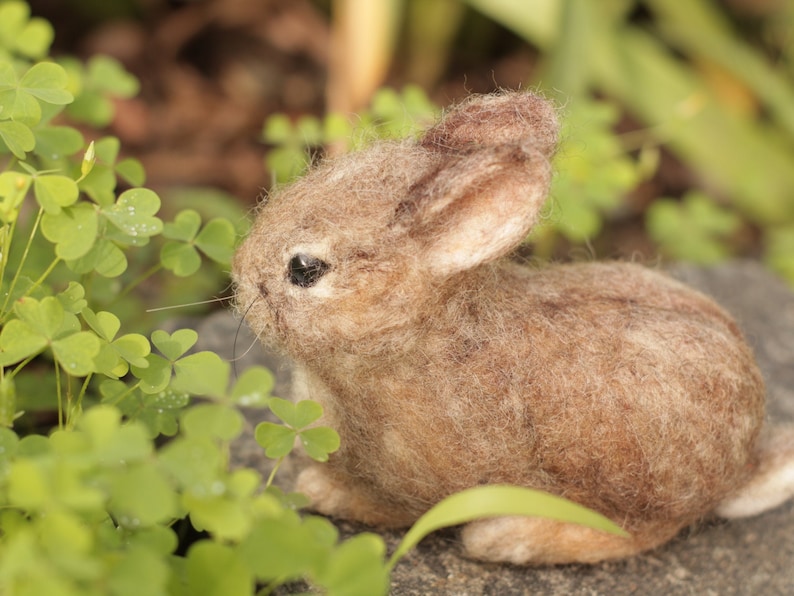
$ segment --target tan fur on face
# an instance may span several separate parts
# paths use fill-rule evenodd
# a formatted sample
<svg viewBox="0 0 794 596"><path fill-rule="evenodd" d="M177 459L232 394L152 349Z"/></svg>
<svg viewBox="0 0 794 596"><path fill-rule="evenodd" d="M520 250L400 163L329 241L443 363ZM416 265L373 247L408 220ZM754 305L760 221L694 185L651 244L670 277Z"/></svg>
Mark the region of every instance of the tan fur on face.
<svg viewBox="0 0 794 596"><path fill-rule="evenodd" d="M712 512L729 496L736 501L757 468L773 475L756 446L764 414L764 383L735 323L710 299L658 273L625 262L524 269L502 258L528 234L546 197L557 128L554 110L540 97L520 92L473 98L454 109L418 142L385 143L322 165L263 205L250 235L234 259L239 306L261 338L291 354L303 373L297 397L319 400L325 407L326 421L340 432L343 445L326 466L307 469L298 483L321 512L384 526L405 526L449 493L480 484L507 483L551 491L606 514L633 534L631 539L607 537L566 524L529 522L508 533L504 520L484 520L467 529L464 542L474 556L524 563L591 561L630 555L668 540L677 530ZM328 271L308 288L290 282L290 259L300 252L323 260ZM781 470L794 458L779 455Z"/></svg>

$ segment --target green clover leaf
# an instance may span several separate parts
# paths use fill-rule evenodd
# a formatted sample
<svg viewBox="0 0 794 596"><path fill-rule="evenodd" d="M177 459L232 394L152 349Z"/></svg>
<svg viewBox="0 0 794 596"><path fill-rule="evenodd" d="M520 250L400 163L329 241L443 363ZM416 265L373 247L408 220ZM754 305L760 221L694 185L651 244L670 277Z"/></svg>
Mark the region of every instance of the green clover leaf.
<svg viewBox="0 0 794 596"><path fill-rule="evenodd" d="M198 341L198 335L193 329L180 329L169 335L167 332L160 330L153 331L151 338L153 343L162 354L171 361L175 361L188 351Z"/></svg>
<svg viewBox="0 0 794 596"><path fill-rule="evenodd" d="M177 214L174 221L164 226L163 235L170 240L161 249L161 262L164 267L181 277L192 275L200 268L201 260L199 250L215 261L227 265L231 259L236 236L234 228L228 220L221 218L213 219L200 231L201 217L195 210L187 209Z"/></svg>
<svg viewBox="0 0 794 596"><path fill-rule="evenodd" d="M199 254L191 244L175 241L168 241L163 245L160 255L161 265L179 277L187 277L197 272L201 266L201 258Z"/></svg>
<svg viewBox="0 0 794 596"><path fill-rule="evenodd" d="M140 161L134 158L127 158L118 162L115 167L116 174L131 185L139 187L145 183L146 177L144 168Z"/></svg>
<svg viewBox="0 0 794 596"><path fill-rule="evenodd" d="M142 188L129 189L121 194L114 205L102 210L103 215L123 233L134 238L139 236L146 238L159 234L162 230L163 225L161 220L154 215L159 211L161 202L157 194L148 189Z"/></svg>
<svg viewBox="0 0 794 596"><path fill-rule="evenodd" d="M248 566L236 550L224 544L204 540L196 543L189 550L186 557L185 571L186 593L201 596L209 596L213 594L222 594L232 596L250 594L254 579ZM226 523L214 523L213 527L223 529ZM219 516L207 512L211 520L216 520Z"/></svg>
<svg viewBox="0 0 794 596"><path fill-rule="evenodd" d="M66 289L58 294L57 297L65 311L72 314L79 314L88 304L85 298L85 290L82 285L74 281L70 281Z"/></svg>
<svg viewBox="0 0 794 596"><path fill-rule="evenodd" d="M299 577L323 566L328 558L328 553L338 534L327 520L315 517L300 518L296 515L283 515L277 518L260 519L239 545L239 551L250 568L261 581L286 577Z"/></svg>
<svg viewBox="0 0 794 596"><path fill-rule="evenodd" d="M41 108L36 98L20 89L20 83L16 71L11 63L4 62L0 64L0 118L9 119L27 126L33 126L38 123L41 117Z"/></svg>
<svg viewBox="0 0 794 596"><path fill-rule="evenodd" d="M181 436L167 444L159 453L159 461L180 486L198 496L217 494L219 487L222 491L225 487L219 473L223 465L224 457L219 444L206 437L185 437Z"/></svg>
<svg viewBox="0 0 794 596"><path fill-rule="evenodd" d="M20 79L20 89L43 102L56 105L64 105L73 101L74 97L65 89L68 79L66 72L60 65L50 62L40 62L31 67Z"/></svg>
<svg viewBox="0 0 794 596"><path fill-rule="evenodd" d="M209 221L206 225L195 238L195 245L212 260L222 264L229 264L234 251L234 246L236 235L233 225L227 219L221 218L216 218Z"/></svg>
<svg viewBox="0 0 794 596"><path fill-rule="evenodd" d="M21 78L17 78L16 72L11 64L4 62L0 64L0 113L3 119L10 119L28 126L34 126L40 122L42 115L41 102L58 105L63 105L71 102L74 98L65 88L67 81L67 75L65 70L57 64L49 62L41 62L31 67Z"/></svg>
<svg viewBox="0 0 794 596"><path fill-rule="evenodd" d="M128 334L115 338L121 326L120 320L114 314L103 311L96 313L87 308L82 311L82 316L89 326L104 342L96 363L99 370L112 378L118 378L126 374L131 364L139 368L145 368L149 365L146 358L150 353L151 349L148 340L140 334Z"/></svg>
<svg viewBox="0 0 794 596"><path fill-rule="evenodd" d="M18 317L32 329L46 339L52 339L62 327L65 316L64 308L58 299L53 297L47 297L40 301L33 298L28 297L18 300L13 309Z"/></svg>
<svg viewBox="0 0 794 596"><path fill-rule="evenodd" d="M68 268L77 273L83 274L95 271L105 277L111 278L119 276L127 269L128 263L127 259L123 251L111 241L103 238L97 238L95 243L85 255L76 259L71 259L67 261Z"/></svg>
<svg viewBox="0 0 794 596"><path fill-rule="evenodd" d="M256 426L255 433L255 439L259 445L265 449L266 456L273 459L278 459L286 456L292 451L297 433L295 430L282 425L269 422L262 422Z"/></svg>
<svg viewBox="0 0 794 596"><path fill-rule="evenodd" d="M173 222L169 222L163 227L163 237L184 242L189 242L193 240L200 229L201 223L201 217L198 212L192 209L186 209L179 212L176 216Z"/></svg>
<svg viewBox="0 0 794 596"><path fill-rule="evenodd" d="M173 390L190 394L216 397L220 398L225 396L231 366L214 353L205 351L183 356L195 343L198 337L196 332L190 329L180 329L171 334L158 330L152 334L152 342L166 358L153 354L146 355L148 367L132 366L132 373L141 380L141 390L149 394L157 393L164 390L170 384Z"/></svg>
<svg viewBox="0 0 794 596"><path fill-rule="evenodd" d="M35 147L35 138L30 128L22 123L14 121L0 121L0 138L9 150L19 159L25 159L26 153ZM2 116L2 106L0 106L0 119Z"/></svg>
<svg viewBox="0 0 794 596"><path fill-rule="evenodd" d="M181 418L181 426L185 436L205 437L225 441L230 441L236 438L242 432L243 422L241 414L235 409L224 405L211 403L197 405L185 411Z"/></svg>
<svg viewBox="0 0 794 596"><path fill-rule="evenodd" d="M99 55L90 59L87 66L71 61L66 62L67 66L82 82L83 88L73 103L69 106L68 111L72 117L98 127L106 126L111 120L114 114L113 97L131 97L138 93L139 87L138 80L124 69L118 61L108 56Z"/></svg>
<svg viewBox="0 0 794 596"><path fill-rule="evenodd" d="M100 340L101 344L99 353L94 360L94 365L97 372L104 375L110 379L119 379L129 372L129 365L119 357L117 353L112 348L108 342L104 340Z"/></svg>
<svg viewBox="0 0 794 596"><path fill-rule="evenodd" d="M90 308L85 308L81 313L84 319L91 329L94 330L99 337L109 342L113 340L120 328L121 324L120 320L113 313L102 311L95 313Z"/></svg>
<svg viewBox="0 0 794 596"><path fill-rule="evenodd" d="M140 368L145 368L148 364L147 358L151 351L151 347L149 341L142 335L135 333L128 333L112 341L111 345L121 358L127 362Z"/></svg>
<svg viewBox="0 0 794 596"><path fill-rule="evenodd" d="M156 466L139 464L129 469L123 469L112 475L110 482L110 500L107 508L120 525L131 528L146 527L171 519L177 512L177 495L163 472Z"/></svg>
<svg viewBox="0 0 794 596"><path fill-rule="evenodd" d="M56 360L67 373L73 376L84 376L94 371L94 359L100 353L100 340L94 333L79 331L79 323L74 315L66 312L58 298L48 297L40 301L30 297L21 299L15 304L14 311L19 318L8 322L0 335L0 363L6 366L36 354L49 344Z"/></svg>
<svg viewBox="0 0 794 596"><path fill-rule="evenodd" d="M382 538L372 533L361 533L340 544L330 555L327 563L321 567L315 579L330 594L388 594L389 575L384 565L386 550L385 544Z"/></svg>
<svg viewBox="0 0 794 596"><path fill-rule="evenodd" d="M273 375L268 369L254 366L247 369L241 374L234 386L231 393L232 401L237 405L243 407L259 408L268 406L270 402L270 393L274 387L275 381Z"/></svg>
<svg viewBox="0 0 794 596"><path fill-rule="evenodd" d="M84 139L82 134L75 129L67 126L45 126L38 127L34 130L36 154L47 160L55 161L67 156L73 155L82 149L84 145Z"/></svg>
<svg viewBox="0 0 794 596"><path fill-rule="evenodd" d="M98 92L114 96L127 98L135 96L139 90L139 84L136 78L124 69L123 65L117 60L109 56L103 55L98 55L91 58L88 63L88 78L93 89Z"/></svg>
<svg viewBox="0 0 794 596"><path fill-rule="evenodd" d="M24 56L33 59L43 58L48 52L54 36L53 28L46 20L39 18L30 19L30 10L27 3L14 1L3 3L0 7L0 46Z"/></svg>
<svg viewBox="0 0 794 596"><path fill-rule="evenodd" d="M81 331L52 342L52 348L55 358L66 372L72 376L84 376L94 371L94 359L100 352L100 342L96 335L85 331Z"/></svg>
<svg viewBox="0 0 794 596"><path fill-rule="evenodd" d="M57 214L45 213L42 218L41 225L42 232L46 238L55 244L55 251L57 256L65 260L75 260L86 255L95 244L99 225L97 211L90 203L81 202L71 206L62 208Z"/></svg>
<svg viewBox="0 0 794 596"><path fill-rule="evenodd" d="M297 430L304 428L317 420L322 416L323 412L322 406L316 402L309 400L303 400L296 403L280 398L273 397L270 400L269 406L274 414L287 425Z"/></svg>
<svg viewBox="0 0 794 596"><path fill-rule="evenodd" d="M47 339L33 329L27 324L17 319L14 319L5 324L0 335L0 366L7 366L21 361L42 351L47 345Z"/></svg>
<svg viewBox="0 0 794 596"><path fill-rule="evenodd" d="M132 390L123 382L116 380L107 380L99 385L103 403L116 404L127 419L140 421L146 428L150 437L155 437L161 434L168 436L174 436L178 430L177 418L179 411L189 404L190 400L189 395L167 388L157 393L147 394L137 390ZM170 379L170 366L166 371Z"/></svg>
<svg viewBox="0 0 794 596"><path fill-rule="evenodd" d="M166 390L170 382L172 373L172 363L161 356L151 353L146 356L146 367L141 367L133 364L130 369L134 376L140 380L140 387L143 392L147 394L156 394Z"/></svg>
<svg viewBox="0 0 794 596"><path fill-rule="evenodd" d="M174 389L196 395L210 396L219 398L224 396L227 388L230 371L230 363L223 361L215 352L203 351L181 358L173 363L175 377L172 384Z"/></svg>
<svg viewBox="0 0 794 596"><path fill-rule="evenodd" d="M298 435L303 446L308 455L317 462L324 462L328 460L329 454L338 450L340 446L340 438L337 432L331 428L327 427L316 427L302 430Z"/></svg>
<svg viewBox="0 0 794 596"><path fill-rule="evenodd" d="M75 181L65 176L48 174L34 177L34 194L39 205L43 208L46 213L56 215L60 212L62 207L66 207L71 205L77 201L79 194L79 190Z"/></svg>
<svg viewBox="0 0 794 596"><path fill-rule="evenodd" d="M305 428L321 417L324 412L321 405L310 400L301 400L297 404L278 398L270 398L270 407L272 412L286 424L282 425L266 422L260 423L255 430L255 439L264 448L267 456L273 458L285 457L292 449L296 437L300 439L308 455L317 461L323 462L328 460L329 454L337 450L340 445L340 437L333 429L326 427Z"/></svg>
<svg viewBox="0 0 794 596"><path fill-rule="evenodd" d="M85 433L89 440L93 450L102 463L113 466L117 466L127 463L140 462L145 460L151 456L153 448L142 425L135 423L128 423L122 424L121 413L117 408L106 405L99 405L88 410L79 420L78 429Z"/></svg>

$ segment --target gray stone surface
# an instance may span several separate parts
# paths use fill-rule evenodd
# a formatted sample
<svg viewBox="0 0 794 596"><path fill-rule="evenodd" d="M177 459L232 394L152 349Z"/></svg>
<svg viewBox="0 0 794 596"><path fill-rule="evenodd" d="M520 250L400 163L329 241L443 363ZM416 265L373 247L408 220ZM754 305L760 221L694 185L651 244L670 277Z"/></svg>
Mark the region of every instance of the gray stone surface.
<svg viewBox="0 0 794 596"><path fill-rule="evenodd" d="M478 563L461 558L456 529L445 530L426 539L396 567L392 577L392 594L399 596L440 595L603 595L653 594L658 595L794 595L794 505L790 503L756 518L728 522L710 521L684 531L677 539L656 550L628 560L589 566L574 565L537 569ZM754 349L768 385L768 418L774 422L794 422L794 293L756 263L741 261L706 269L688 266L677 267L673 274L714 297L737 317ZM248 351L254 339L244 327L236 334L237 324L229 314L221 313L204 321L198 330L205 346L232 357L232 339L237 336L236 348L238 372L253 363L265 364L278 375L276 394L287 396L290 375L288 362L263 352L256 344ZM233 458L238 464L256 467L265 472L269 464L251 437L257 418L252 412L247 436L235 444ZM301 462L291 460L278 474L279 482L288 488ZM400 540L401 532L389 532L382 534L392 550ZM349 523L338 523L343 534L352 534L365 529Z"/></svg>

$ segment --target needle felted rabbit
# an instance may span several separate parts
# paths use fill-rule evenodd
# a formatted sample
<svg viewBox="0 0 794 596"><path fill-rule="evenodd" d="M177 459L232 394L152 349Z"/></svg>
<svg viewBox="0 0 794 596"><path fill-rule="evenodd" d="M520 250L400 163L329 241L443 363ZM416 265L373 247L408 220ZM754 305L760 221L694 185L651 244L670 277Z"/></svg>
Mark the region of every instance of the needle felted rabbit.
<svg viewBox="0 0 794 596"><path fill-rule="evenodd" d="M260 209L252 231L233 261L238 305L257 335L290 355L298 367L297 396L322 402L327 423L341 434L341 448L327 464L306 468L297 483L319 512L383 527L408 526L441 498L474 485L504 483L550 491L598 511L628 530L628 538L551 520L535 518L495 518L471 523L463 529L463 543L471 557L522 564L589 562L632 555L665 542L684 527L713 512L729 517L753 514L778 504L794 493L794 433L772 432L761 440L764 400L763 380L735 322L709 298L657 272L630 263L596 263L528 268L503 258L528 235L546 198L557 134L556 113L545 100L531 93L508 92L472 98L456 107L417 141L385 142L323 164L267 201Z"/></svg>

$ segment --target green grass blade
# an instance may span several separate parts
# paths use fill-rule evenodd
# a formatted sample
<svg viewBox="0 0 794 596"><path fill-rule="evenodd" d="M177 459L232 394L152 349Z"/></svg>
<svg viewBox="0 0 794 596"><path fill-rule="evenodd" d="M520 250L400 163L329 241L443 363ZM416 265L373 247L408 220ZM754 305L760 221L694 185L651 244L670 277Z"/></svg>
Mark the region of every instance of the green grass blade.
<svg viewBox="0 0 794 596"><path fill-rule="evenodd" d="M626 532L604 516L563 498L540 491L521 487L502 485L491 485L468 489L447 497L432 508L417 521L406 534L387 564L391 570L401 558L425 537L438 529L461 524L482 518L508 516L536 516L579 524L614 534L627 536Z"/></svg>

